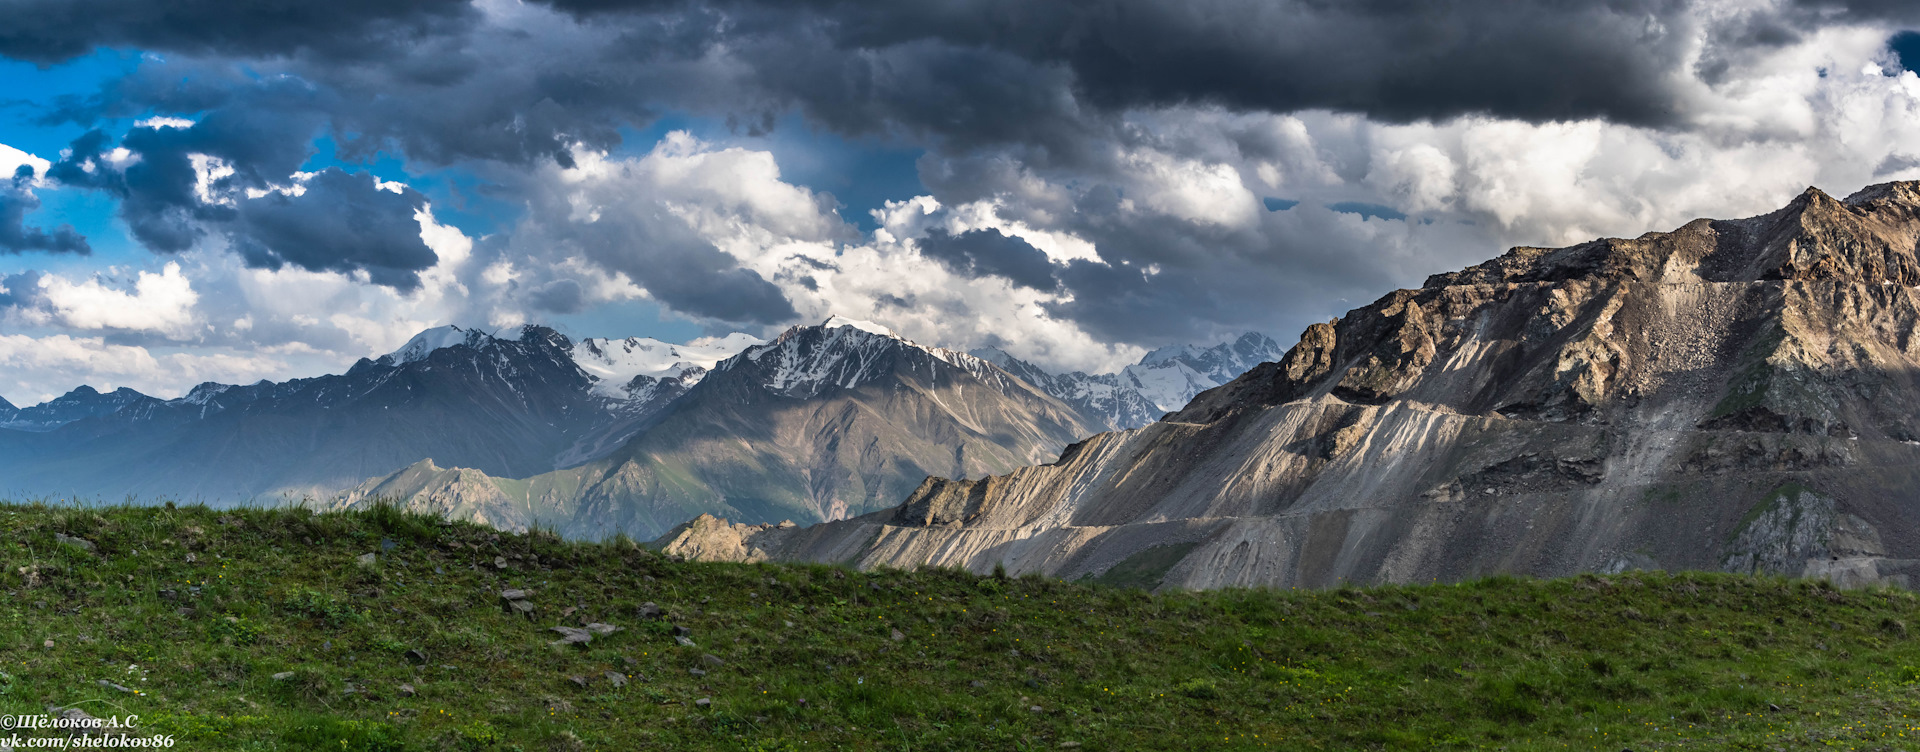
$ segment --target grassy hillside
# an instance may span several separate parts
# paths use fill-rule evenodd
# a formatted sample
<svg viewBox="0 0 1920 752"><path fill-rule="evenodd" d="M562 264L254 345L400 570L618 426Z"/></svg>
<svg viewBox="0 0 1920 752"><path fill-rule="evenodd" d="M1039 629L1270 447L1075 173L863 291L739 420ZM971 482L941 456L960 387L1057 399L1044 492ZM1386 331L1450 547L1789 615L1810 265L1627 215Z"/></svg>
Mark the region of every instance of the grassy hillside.
<svg viewBox="0 0 1920 752"><path fill-rule="evenodd" d="M96 716L138 714L145 732L174 734L177 748L286 750L1347 749L1911 749L1920 743L1920 625L1911 593L1834 591L1818 583L1719 575L1629 574L1542 582L1501 578L1462 584L1288 592L1237 591L1162 594L1028 578L1010 580L945 571L862 573L820 566L679 564L627 543L569 544L541 534L519 536L382 509L350 513L1 506L0 712L39 713L48 705L76 706ZM617 625L584 644L561 644L552 626ZM531 588L532 619L508 613L498 595L503 588ZM666 611L664 621L638 615L647 600ZM672 626L687 627L692 648L675 642Z"/></svg>

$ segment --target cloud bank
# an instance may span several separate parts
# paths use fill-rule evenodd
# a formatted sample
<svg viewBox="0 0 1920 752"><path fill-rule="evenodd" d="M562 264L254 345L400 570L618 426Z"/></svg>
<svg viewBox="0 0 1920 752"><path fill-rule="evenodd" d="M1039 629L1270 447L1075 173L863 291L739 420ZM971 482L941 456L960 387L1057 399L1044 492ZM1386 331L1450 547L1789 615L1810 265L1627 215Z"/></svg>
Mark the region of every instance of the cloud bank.
<svg viewBox="0 0 1920 752"><path fill-rule="evenodd" d="M1111 369L1153 347L1261 329L1282 338L1388 291L1522 244L1561 244L1771 210L1809 184L1843 194L1868 183L1920 175L1920 82L1896 49L1920 22L1920 7L1884 0L1358 0L1105 0L1072 4L976 0L936 3L595 0L350 2L316 10L269 4L29 1L0 7L0 56L51 65L104 48L147 52L138 65L87 95L36 102L41 123L85 130L58 156L0 148L0 255L75 259L101 244L41 210L48 190L110 197L132 241L153 254L146 266L87 276L30 268L7 277L0 315L49 349L98 335L102 346L272 354L289 369L328 368L393 346L418 328L452 321L502 326L644 303L714 333L743 328L758 334L836 313L879 319L918 339L963 347L996 345L1055 368ZM844 147L914 153L918 188L860 207L794 175L830 173ZM463 231L434 217L485 215L488 227ZM374 177L379 159L396 161L405 179Z"/></svg>

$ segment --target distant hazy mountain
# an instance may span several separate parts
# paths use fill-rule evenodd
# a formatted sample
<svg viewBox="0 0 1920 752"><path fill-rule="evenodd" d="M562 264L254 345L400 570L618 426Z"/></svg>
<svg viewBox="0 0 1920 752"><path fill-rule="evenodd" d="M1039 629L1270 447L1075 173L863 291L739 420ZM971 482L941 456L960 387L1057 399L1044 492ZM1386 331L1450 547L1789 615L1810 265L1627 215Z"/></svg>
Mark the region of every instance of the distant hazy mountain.
<svg viewBox="0 0 1920 752"><path fill-rule="evenodd" d="M104 394L88 386L81 386L62 396L44 403L26 408L17 408L0 398L0 428L32 432L48 431L84 418L113 413L129 405L156 400L126 387Z"/></svg>
<svg viewBox="0 0 1920 752"><path fill-rule="evenodd" d="M1278 360L1285 352L1276 341L1262 334L1249 332L1228 343L1207 347L1183 345L1157 349L1118 373L1091 375L1079 371L1063 374L1051 373L993 347L975 350L974 355L991 362L1077 408L1112 429L1138 428L1153 422L1163 414L1183 408L1198 393L1227 382L1263 362Z"/></svg>
<svg viewBox="0 0 1920 752"><path fill-rule="evenodd" d="M525 327L514 340L454 326L423 331L399 350L376 359L362 359L344 374L249 385L202 384L180 399L159 400L125 388L103 395L86 386L43 404L0 414L0 493L21 496L75 496L118 500L129 495L229 501L255 497L327 495L426 458L506 476L525 476L592 459L616 449L730 351L759 341L740 335L683 347L645 340L573 342L545 327ZM612 349L669 351L685 347L684 357L652 370L653 362L599 357ZM576 356L607 377L589 372Z"/></svg>
<svg viewBox="0 0 1920 752"><path fill-rule="evenodd" d="M513 478L434 458L358 486L337 502L352 505L377 498L400 498L419 508L507 527L550 524L569 536L599 537L618 530L648 538L700 513L715 513L756 521L837 519L895 505L930 475L977 477L1054 459L1063 447L1100 429L1073 408L982 358L907 341L877 324L835 317L817 326L794 327L769 344L753 346L717 364L638 434L608 455L577 467Z"/></svg>

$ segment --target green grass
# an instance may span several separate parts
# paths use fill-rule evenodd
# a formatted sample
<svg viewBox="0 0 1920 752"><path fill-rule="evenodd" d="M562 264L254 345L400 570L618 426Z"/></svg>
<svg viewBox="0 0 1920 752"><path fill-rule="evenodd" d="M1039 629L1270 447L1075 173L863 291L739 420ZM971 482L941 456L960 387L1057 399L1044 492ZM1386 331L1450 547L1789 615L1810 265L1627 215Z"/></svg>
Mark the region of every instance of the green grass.
<svg viewBox="0 0 1920 752"><path fill-rule="evenodd" d="M942 570L861 573L831 567L676 563L626 542L564 543L548 535L517 536L379 508L358 512L1 506L0 712L41 713L47 705L77 706L99 716L138 714L144 732L173 734L178 749L339 750L907 750L1130 749L1915 749L1920 742L1920 641L1909 633L1920 604L1906 591L1835 591L1820 583L1726 575L1643 573L1540 581L1502 577L1460 584L1285 592L1249 590L1164 594L1035 578L1003 579ZM583 646L555 646L550 627L594 621L625 628ZM534 621L504 613L496 593L505 586L536 588ZM668 624L637 619L641 602L657 601L699 646L678 647ZM56 533L91 540L94 554L55 541ZM354 558L383 548L372 568Z"/></svg>

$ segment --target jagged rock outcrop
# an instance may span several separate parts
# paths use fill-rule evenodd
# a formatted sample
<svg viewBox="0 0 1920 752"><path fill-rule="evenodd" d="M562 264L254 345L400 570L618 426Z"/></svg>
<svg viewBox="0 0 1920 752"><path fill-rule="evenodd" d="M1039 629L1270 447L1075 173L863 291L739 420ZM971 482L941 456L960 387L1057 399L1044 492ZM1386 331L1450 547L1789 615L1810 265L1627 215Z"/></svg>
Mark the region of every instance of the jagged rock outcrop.
<svg viewBox="0 0 1920 752"><path fill-rule="evenodd" d="M1895 183L1867 188L1842 201L1811 188L1779 211L1743 220L1697 220L1673 231L1552 249L1523 247L1311 327L1285 356L1198 396L1184 409L1140 430L1103 434L1070 447L1056 463L978 480L929 479L895 509L809 528L748 530L740 545L776 559L849 562L861 566L961 566L1077 578L1153 561L1162 587L1299 586L1449 580L1503 572L1550 575L1644 567L1811 574L1849 583L1906 582L1920 566L1920 301L1920 183Z"/></svg>

